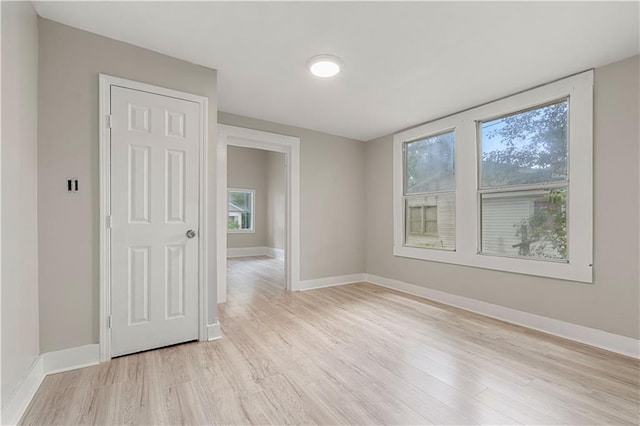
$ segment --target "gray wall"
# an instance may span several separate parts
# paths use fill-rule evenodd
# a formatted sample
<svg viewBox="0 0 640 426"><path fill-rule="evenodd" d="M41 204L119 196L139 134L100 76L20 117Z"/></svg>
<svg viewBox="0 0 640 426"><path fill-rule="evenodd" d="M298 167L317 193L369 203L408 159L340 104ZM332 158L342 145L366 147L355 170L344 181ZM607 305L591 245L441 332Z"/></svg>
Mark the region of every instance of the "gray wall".
<svg viewBox="0 0 640 426"><path fill-rule="evenodd" d="M43 352L99 342L99 212L98 125L98 72L205 96L209 98L209 192L209 212L215 212L215 174L217 91L216 71L44 19L39 19L39 91L38 184L39 256L40 347ZM215 268L215 214L210 213L210 265ZM215 269L210 274L210 322L215 318ZM69 177L79 178L80 192L72 194L66 192L65 182Z"/></svg>
<svg viewBox="0 0 640 426"><path fill-rule="evenodd" d="M30 2L1 2L2 26L2 108L1 199L2 207L1 230L1 270L2 292L1 391L3 408L28 373L30 367L39 354L38 325L37 176L37 100L38 41L37 16Z"/></svg>
<svg viewBox="0 0 640 426"><path fill-rule="evenodd" d="M364 159L364 142L309 130L220 112L217 119L220 123L298 137L301 139L301 254L301 279L306 280L364 272L365 255L364 250L364 204L365 200Z"/></svg>
<svg viewBox="0 0 640 426"><path fill-rule="evenodd" d="M285 154L276 152L267 152L267 169L268 173L267 180L267 239L266 246L278 249L285 249L286 229L286 188L285 165Z"/></svg>
<svg viewBox="0 0 640 426"><path fill-rule="evenodd" d="M268 209L267 204L268 196L267 192L268 172L268 152L263 150L232 146L228 146L227 157L227 170L228 188L247 189L255 189L254 224L255 233L227 233L227 248L265 247L267 243L267 215Z"/></svg>
<svg viewBox="0 0 640 426"><path fill-rule="evenodd" d="M366 272L373 274L435 289L634 338L640 338L638 265L639 253L639 149L640 141L638 123L639 111L639 57L637 56L595 70L594 110L594 284L588 284L535 277L397 257L393 257L392 180L392 136L387 136L366 143Z"/></svg>

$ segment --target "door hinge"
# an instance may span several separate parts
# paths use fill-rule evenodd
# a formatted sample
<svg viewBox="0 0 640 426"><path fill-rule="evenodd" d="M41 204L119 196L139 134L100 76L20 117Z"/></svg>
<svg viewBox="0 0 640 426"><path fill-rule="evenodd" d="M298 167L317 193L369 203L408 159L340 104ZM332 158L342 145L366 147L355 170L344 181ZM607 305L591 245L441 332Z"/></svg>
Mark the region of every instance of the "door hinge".
<svg viewBox="0 0 640 426"><path fill-rule="evenodd" d="M110 114L105 116L105 123L107 128L112 128L112 114L111 116Z"/></svg>
<svg viewBox="0 0 640 426"><path fill-rule="evenodd" d="M112 317L113 316L109 315L107 320L108 328L112 328Z"/></svg>
<svg viewBox="0 0 640 426"><path fill-rule="evenodd" d="M112 227L112 217L113 216L109 215L105 217L105 223L106 229L111 229Z"/></svg>

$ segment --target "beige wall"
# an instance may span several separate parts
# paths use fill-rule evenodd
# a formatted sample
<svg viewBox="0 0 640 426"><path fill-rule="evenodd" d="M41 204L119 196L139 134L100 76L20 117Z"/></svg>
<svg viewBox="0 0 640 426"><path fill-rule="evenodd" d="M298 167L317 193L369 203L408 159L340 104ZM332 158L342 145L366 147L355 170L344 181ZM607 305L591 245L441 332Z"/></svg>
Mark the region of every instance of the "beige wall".
<svg viewBox="0 0 640 426"><path fill-rule="evenodd" d="M301 254L301 279L305 280L364 272L364 209L364 142L309 130L220 112L217 117L220 123L270 132L299 137L301 141Z"/></svg>
<svg viewBox="0 0 640 426"><path fill-rule="evenodd" d="M392 200L392 136L383 137L366 143L366 244L367 250L366 269L368 273L435 289L634 338L640 337L638 264L639 252L639 149L640 141L638 123L639 111L639 60L637 56L595 70L594 112L594 284L588 284L507 273L397 257L392 255L393 237Z"/></svg>
<svg viewBox="0 0 640 426"><path fill-rule="evenodd" d="M227 157L227 188L246 189L255 190L254 227L255 233L227 233L227 248L262 247L267 246L267 211L268 189L267 185L268 179L268 152L263 150L232 146L228 146Z"/></svg>
<svg viewBox="0 0 640 426"><path fill-rule="evenodd" d="M43 19L39 19L39 136L38 140L39 158L38 198L39 248L40 345L43 352L99 342L99 259L98 72L209 97L209 146L215 147L217 99L216 71L165 56L160 54ZM215 149L210 148L209 212L215 212ZM210 213L210 265L215 265L215 215ZM80 192L71 194L66 191L65 182L70 177L79 178ZM211 277L210 307L216 304L214 281ZM210 309L210 322L215 318L215 309ZM215 278L215 271L210 271L209 276Z"/></svg>
<svg viewBox="0 0 640 426"><path fill-rule="evenodd" d="M286 188L285 165L285 154L276 152L267 152L267 159L268 163L267 190L267 237L266 246L278 249L285 249L286 229Z"/></svg>
<svg viewBox="0 0 640 426"><path fill-rule="evenodd" d="M1 259L2 303L1 404L3 408L16 389L25 378L31 365L39 354L38 325L37 176L37 103L38 38L37 16L30 2L2 2L2 35L2 115L1 190L2 216Z"/></svg>

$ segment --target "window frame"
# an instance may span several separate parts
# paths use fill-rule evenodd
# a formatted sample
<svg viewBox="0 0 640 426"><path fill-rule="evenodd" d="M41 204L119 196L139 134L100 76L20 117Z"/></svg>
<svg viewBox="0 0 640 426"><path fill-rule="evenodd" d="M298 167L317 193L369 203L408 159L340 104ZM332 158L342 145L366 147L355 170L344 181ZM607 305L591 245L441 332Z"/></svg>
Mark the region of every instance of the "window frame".
<svg viewBox="0 0 640 426"><path fill-rule="evenodd" d="M485 104L397 133L393 138L393 205L394 239L393 252L395 256L455 264L508 272L554 278L588 283L592 283L593 215L593 70L585 72ZM567 262L559 262L519 257L501 257L481 252L481 220L480 213L481 189L479 184L480 174L480 140L478 136L478 122L519 112L545 105L565 98L569 101L568 134L568 176L567 231L569 246ZM455 215L456 225L455 250L449 251L404 246L405 219L404 194L404 143L445 132L451 129L455 130Z"/></svg>
<svg viewBox="0 0 640 426"><path fill-rule="evenodd" d="M480 255L516 258L549 262L558 262L567 263L569 259L547 259L543 259L531 256L530 258L512 255L502 254L500 255L483 251L482 218L482 200L483 196L488 196L487 198L506 196L512 196L539 193L543 193L548 190L563 188L569 196L569 172L570 150L570 129L567 129L567 179L535 183L509 184L494 186L482 186L483 163L482 158L482 124L488 122L499 119L528 112L534 110L563 102L567 102L567 121L570 125L570 120L571 102L569 96L564 97L506 114L478 119L475 120L476 126L477 170L479 219L478 240L478 245L477 250ZM570 218L567 213L567 229L569 226Z"/></svg>
<svg viewBox="0 0 640 426"><path fill-rule="evenodd" d="M227 234L238 234L255 233L255 195L256 191L252 189L232 188L228 188L227 193L227 212L226 216L227 220ZM251 196L251 212L250 210L251 218L251 225L249 229L228 229L228 220L229 214L228 209L229 199L231 192L236 192L249 193Z"/></svg>

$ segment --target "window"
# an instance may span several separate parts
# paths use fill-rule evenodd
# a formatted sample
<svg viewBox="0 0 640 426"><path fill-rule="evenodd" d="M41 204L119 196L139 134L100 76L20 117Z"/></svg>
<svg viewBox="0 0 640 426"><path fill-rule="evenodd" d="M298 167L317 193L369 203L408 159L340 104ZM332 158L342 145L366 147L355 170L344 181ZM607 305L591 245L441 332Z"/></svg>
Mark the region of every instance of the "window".
<svg viewBox="0 0 640 426"><path fill-rule="evenodd" d="M480 161L480 179L481 253L503 256L533 257L542 260L567 261L567 222L566 222L568 174L568 98L513 114L477 123L481 156Z"/></svg>
<svg viewBox="0 0 640 426"><path fill-rule="evenodd" d="M455 165L454 153L455 137L454 132L451 131L434 135L415 141L407 142L404 147L405 155L404 163L405 167L405 199L407 218L405 222L406 233L405 242L407 246L449 250L455 249Z"/></svg>
<svg viewBox="0 0 640 426"><path fill-rule="evenodd" d="M399 256L586 282L592 282L592 109L593 73L590 71L452 115L394 135L394 254Z"/></svg>
<svg viewBox="0 0 640 426"><path fill-rule="evenodd" d="M254 203L255 191L253 190L235 189L228 189L228 220L227 228L229 233L241 233L254 232Z"/></svg>

